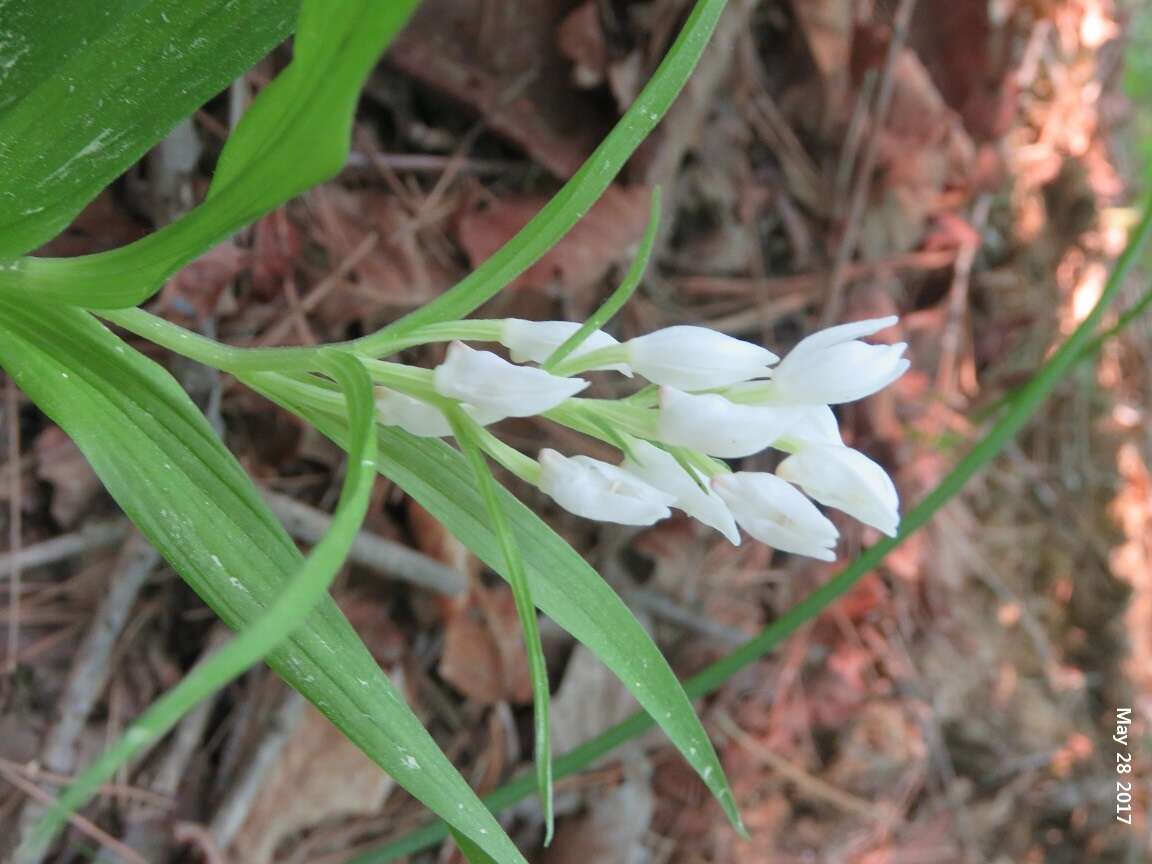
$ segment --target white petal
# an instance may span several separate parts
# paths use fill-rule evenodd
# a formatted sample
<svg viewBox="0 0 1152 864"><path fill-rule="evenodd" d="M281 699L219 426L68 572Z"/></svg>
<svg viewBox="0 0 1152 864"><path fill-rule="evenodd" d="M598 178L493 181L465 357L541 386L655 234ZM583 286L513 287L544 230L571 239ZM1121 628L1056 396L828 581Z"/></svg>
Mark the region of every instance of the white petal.
<svg viewBox="0 0 1152 864"><path fill-rule="evenodd" d="M647 442L638 440L633 444L631 454L622 465L626 470L656 488L674 497L674 506L721 533L734 545L740 545L741 539L733 516L724 501L710 489L706 490L707 478L695 471L698 483L672 455L666 451Z"/></svg>
<svg viewBox="0 0 1152 864"><path fill-rule="evenodd" d="M883 468L862 453L847 447L828 444L808 444L781 462L777 470L778 476L800 486L809 495L821 503L838 509L892 537L896 534L899 523L899 500L896 488Z"/></svg>
<svg viewBox="0 0 1152 864"><path fill-rule="evenodd" d="M790 353L774 371L772 380L766 389L772 399L787 403L808 403L837 404L857 400L879 391L898 378L909 368L909 362L902 357L907 344L873 345L856 341L849 341L805 353L798 358Z"/></svg>
<svg viewBox="0 0 1152 864"><path fill-rule="evenodd" d="M740 472L730 475L718 475L712 479L712 487L729 506L738 523L753 537L779 550L830 561L835 559L834 547L838 536L838 530L799 490L774 475L756 472Z"/></svg>
<svg viewBox="0 0 1152 864"><path fill-rule="evenodd" d="M538 486L563 508L576 515L591 519L630 525L650 525L670 515L669 506L675 501L672 496L653 487L619 467L584 456L566 457L554 450L544 449L539 456L541 473Z"/></svg>
<svg viewBox="0 0 1152 864"><path fill-rule="evenodd" d="M789 356L801 357L808 353L872 335L898 323L898 316L893 315L880 318L851 322L826 328L811 334L803 339L789 352Z"/></svg>
<svg viewBox="0 0 1152 864"><path fill-rule="evenodd" d="M786 432L794 417L789 411L777 411L774 407L736 404L717 394L688 394L670 387L662 387L660 395L659 434L662 442L687 447L715 456L733 458L751 455L768 447Z"/></svg>
<svg viewBox="0 0 1152 864"><path fill-rule="evenodd" d="M458 341L450 345L445 361L435 368L433 381L436 391L442 395L472 404L484 412L493 412L508 417L534 416L557 406L587 386L587 380L554 376L542 370L512 364L492 352L474 350Z"/></svg>
<svg viewBox="0 0 1152 864"><path fill-rule="evenodd" d="M689 391L722 387L767 375L771 364L779 360L774 354L761 346L703 327L682 325L665 328L627 342L630 366L638 373L655 383Z"/></svg>
<svg viewBox="0 0 1152 864"><path fill-rule="evenodd" d="M513 360L518 363L529 361L543 363L574 333L581 327L581 323L564 321L533 321L516 318L504 319L500 342L509 349ZM618 340L601 330L594 330L569 357L576 358L598 349L618 345ZM596 370L614 370L631 377L632 370L625 364L610 364L592 367Z"/></svg>
<svg viewBox="0 0 1152 864"><path fill-rule="evenodd" d="M398 426L413 435L420 437L444 437L452 434L451 425L442 412L434 406L413 397L382 387L377 387L375 391L376 416L380 423L387 426Z"/></svg>

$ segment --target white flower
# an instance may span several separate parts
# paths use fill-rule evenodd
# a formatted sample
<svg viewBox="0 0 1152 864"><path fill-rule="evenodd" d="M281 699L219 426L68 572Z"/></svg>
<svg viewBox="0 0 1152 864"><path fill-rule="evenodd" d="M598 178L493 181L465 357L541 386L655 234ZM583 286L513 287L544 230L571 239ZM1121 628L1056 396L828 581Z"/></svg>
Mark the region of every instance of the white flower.
<svg viewBox="0 0 1152 864"><path fill-rule="evenodd" d="M554 450L544 449L539 456L541 471L538 486L563 508L576 515L592 519L630 525L649 525L669 516L674 497L651 486L622 468L582 455L567 457Z"/></svg>
<svg viewBox="0 0 1152 864"><path fill-rule="evenodd" d="M771 401L812 404L837 404L856 400L875 393L900 377L909 367L909 361L903 358L906 342L892 345L870 344L858 341L858 337L871 335L896 323L897 316L840 325L819 331L803 339L772 371L772 381L764 388Z"/></svg>
<svg viewBox="0 0 1152 864"><path fill-rule="evenodd" d="M821 503L838 509L890 536L895 536L899 525L898 494L891 479L882 467L860 452L842 445L813 443L803 445L798 451L781 462L777 470L778 476L801 487L810 496Z"/></svg>
<svg viewBox="0 0 1152 864"><path fill-rule="evenodd" d="M712 487L728 505L740 526L753 537L779 550L827 561L835 560L834 546L838 537L838 530L799 490L775 475L764 473L740 472L733 474L712 477Z"/></svg>
<svg viewBox="0 0 1152 864"><path fill-rule="evenodd" d="M664 442L697 450L718 457L736 458L757 453L774 443L795 420L795 413L787 410L779 411L776 407L736 404L717 394L687 394L671 387L662 387L660 393L659 437Z"/></svg>
<svg viewBox="0 0 1152 864"><path fill-rule="evenodd" d="M449 347L445 361L435 368L433 378L435 390L444 396L472 404L485 414L497 414L506 417L522 417L540 414L560 404L587 386L588 382L582 379L557 377L539 369L514 365L491 352L474 350L460 342L453 342Z"/></svg>
<svg viewBox="0 0 1152 864"><path fill-rule="evenodd" d="M420 399L378 385L375 389L376 416L379 422L386 426L397 426L416 437L444 437L453 434L450 422L440 409ZM472 405L463 402L460 408L474 420L483 426L503 420L505 415L479 409Z"/></svg>
<svg viewBox="0 0 1152 864"><path fill-rule="evenodd" d="M375 390L376 415L380 423L387 426L398 426L414 436L423 437L444 437L452 434L451 425L443 413L433 405L402 393L378 386Z"/></svg>
<svg viewBox="0 0 1152 864"><path fill-rule="evenodd" d="M741 539L734 519L728 507L716 493L706 488L702 488L701 483L707 484L707 477L694 469L691 475L670 453L645 441L638 440L633 443L629 456L622 465L626 470L652 486L674 497L674 506L721 533L734 545L740 545Z"/></svg>
<svg viewBox="0 0 1152 864"><path fill-rule="evenodd" d="M634 370L656 384L672 386L685 391L694 391L727 386L767 375L771 364L780 359L765 348L704 327L682 325L665 328L626 342L629 363Z"/></svg>
<svg viewBox="0 0 1152 864"><path fill-rule="evenodd" d="M516 318L508 318L503 321L500 343L509 349L513 360L518 363L529 361L543 363L574 333L583 325L576 322L560 321L533 321ZM619 345L618 340L601 330L594 330L568 358L578 358L594 350ZM594 370L611 370L620 372L630 377L633 371L625 364L615 363L590 367Z"/></svg>

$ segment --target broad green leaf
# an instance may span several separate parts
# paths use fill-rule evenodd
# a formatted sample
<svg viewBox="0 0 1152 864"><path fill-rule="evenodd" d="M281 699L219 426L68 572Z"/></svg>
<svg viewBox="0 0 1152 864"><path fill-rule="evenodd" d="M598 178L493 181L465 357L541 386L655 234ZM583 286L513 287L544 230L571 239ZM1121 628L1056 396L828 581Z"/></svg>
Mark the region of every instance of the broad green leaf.
<svg viewBox="0 0 1152 864"><path fill-rule="evenodd" d="M351 125L360 87L379 56L408 19L419 0L306 0L301 11L292 64L258 96L224 149L208 199L179 220L131 244L108 252L72 258L21 258L0 271L0 288L50 300L98 309L134 306L149 298L177 269L284 201L339 172L348 153Z"/></svg>
<svg viewBox="0 0 1152 864"><path fill-rule="evenodd" d="M538 608L590 649L617 675L699 774L740 831L743 825L714 749L680 683L654 642L614 591L578 553L520 501L501 487L497 493L527 570L532 597ZM440 440L416 438L394 427L379 428L380 471L415 499L491 568L509 579L498 537L491 530L488 511L464 455ZM244 378L255 389L306 419L338 443L345 435L343 420L302 399L292 387L278 382L281 376L258 373Z"/></svg>
<svg viewBox="0 0 1152 864"><path fill-rule="evenodd" d="M0 261L38 248L65 228L88 201L158 142L172 127L221 90L290 34L300 0L5 0L0 3L0 207Z"/></svg>
<svg viewBox="0 0 1152 864"><path fill-rule="evenodd" d="M194 707L268 655L305 621L323 598L346 559L367 512L376 471L375 416L372 384L362 365L347 354L331 352L323 357L323 366L341 386L349 407L349 460L339 501L330 527L266 611L207 661L198 665L131 723L119 739L73 781L41 820L32 836L17 851L17 862L27 853L30 860L39 860L70 815L88 802L98 789L139 752L162 737Z"/></svg>
<svg viewBox="0 0 1152 864"><path fill-rule="evenodd" d="M232 629L240 631L256 620L274 603L303 558L263 503L252 483L182 390L164 370L124 344L86 312L69 307L52 307L0 295L0 363L39 407L74 439L121 507L178 572ZM267 663L328 716L342 732L423 803L503 863L524 860L403 701L330 598L325 598L300 629L268 656Z"/></svg>

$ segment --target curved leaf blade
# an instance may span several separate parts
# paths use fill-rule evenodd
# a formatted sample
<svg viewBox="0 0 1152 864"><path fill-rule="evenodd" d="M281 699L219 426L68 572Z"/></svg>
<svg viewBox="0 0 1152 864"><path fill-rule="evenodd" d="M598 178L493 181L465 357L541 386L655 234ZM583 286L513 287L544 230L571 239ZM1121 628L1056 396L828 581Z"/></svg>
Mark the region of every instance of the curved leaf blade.
<svg viewBox="0 0 1152 864"><path fill-rule="evenodd" d="M303 557L261 500L253 484L176 382L161 368L127 346L86 312L73 308L42 305L0 296L0 362L30 397L75 440L120 506L187 582L233 630L242 630L262 615L284 589L287 575L297 570ZM522 862L522 857L393 687L331 599L326 597L290 638L267 657L268 664L334 722L344 734L422 802L501 862Z"/></svg>
<svg viewBox="0 0 1152 864"><path fill-rule="evenodd" d="M533 599L537 607L595 653L627 687L701 777L736 828L743 833L743 825L720 761L678 678L653 641L617 594L574 549L513 495L497 483L498 498L527 571ZM509 579L498 536L491 530L489 514L468 462L462 454L439 439L416 438L394 427L379 428L380 471L431 513L489 567ZM275 375L255 374L244 378L254 389L306 419L327 436L340 443L346 434L341 420L295 398L290 388L277 389Z"/></svg>

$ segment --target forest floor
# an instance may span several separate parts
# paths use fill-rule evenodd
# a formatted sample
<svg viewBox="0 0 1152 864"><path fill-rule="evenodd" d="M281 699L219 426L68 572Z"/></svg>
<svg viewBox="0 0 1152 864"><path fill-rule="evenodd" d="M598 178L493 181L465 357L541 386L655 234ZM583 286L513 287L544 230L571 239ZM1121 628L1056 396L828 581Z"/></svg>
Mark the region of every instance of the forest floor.
<svg viewBox="0 0 1152 864"><path fill-rule="evenodd" d="M646 283L613 325L620 338L687 321L784 349L822 323L899 313L913 369L886 393L841 412L846 441L885 464L909 504L930 491L980 431L999 399L1025 380L1092 305L1130 226L1124 129L1131 111L1120 90L1127 22L1110 0L771 0L733 0L691 85L622 177L568 238L489 305L485 315L582 320L613 288L646 226L652 185L664 189L664 226ZM535 803L510 810L505 823L533 862L627 864L896 864L1146 862L1152 749L1136 749L1134 825L1115 821L1115 710L1129 706L1142 736L1152 727L1152 429L1148 422L1152 328L1139 322L1071 376L1018 439L930 523L830 610L701 704L752 836L741 841L686 764L656 735L559 786L557 840L545 851ZM347 170L192 264L167 285L152 310L235 345L301 344L355 337L436 296L506 241L578 166L641 87L684 20L686 0L429 0L366 86ZM19 514L24 571L15 657L0 689L0 825L18 826L31 809L26 792L80 767L224 635L201 601L134 538L74 445L9 386L0 522ZM423 821L424 811L263 667L219 694L101 795L86 815L110 837L76 829L62 861L89 860L109 838L128 844L144 862L341 863ZM531 758L530 685L510 591L405 495L381 480L365 531L406 544L466 575L463 592L400 581L380 562L355 562L339 579L338 602L475 788L490 791ZM690 674L772 621L877 536L843 521L842 561L829 565L728 543L685 519L637 531L578 521L512 483L626 597L681 674ZM206 107L98 199L44 254L73 255L121 245L172 219L203 195L231 119L287 59L279 52ZM342 455L330 442L232 381L153 351L179 377L301 538L336 499ZM557 751L567 750L635 709L621 685L563 633L546 625ZM528 449L575 442L528 419L509 424L508 441ZM98 659L74 649L96 622L106 631ZM413 860L458 861L450 844ZM407 359L427 366L435 353L417 349Z"/></svg>

